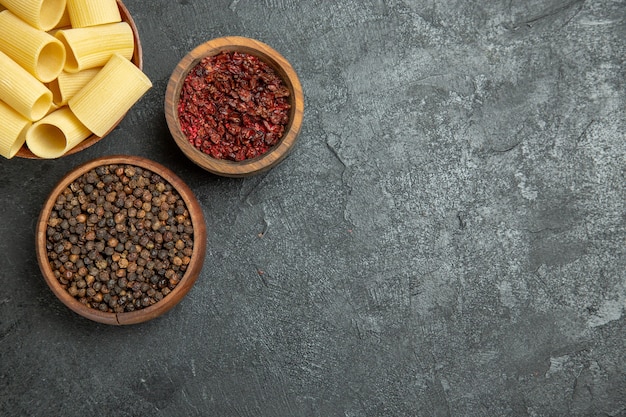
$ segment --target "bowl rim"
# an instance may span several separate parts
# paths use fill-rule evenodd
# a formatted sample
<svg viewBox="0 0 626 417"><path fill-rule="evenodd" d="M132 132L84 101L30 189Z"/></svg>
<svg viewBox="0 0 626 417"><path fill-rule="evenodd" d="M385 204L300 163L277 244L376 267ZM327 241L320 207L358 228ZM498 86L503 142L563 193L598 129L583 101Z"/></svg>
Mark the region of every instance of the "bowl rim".
<svg viewBox="0 0 626 417"><path fill-rule="evenodd" d="M292 65L277 51L268 45L256 39L238 36L225 36L209 40L195 47L183 57L173 71L167 84L164 109L167 123L171 134L178 146L185 155L195 163L204 169L215 174L228 177L242 177L266 171L280 162L291 152L301 130L304 110L304 95L300 81ZM266 153L255 158L237 162L213 158L197 149L190 143L180 127L177 108L181 90L185 79L190 70L205 57L216 55L224 51L235 51L247 53L257 57L272 67L285 83L292 93L292 105L290 119L286 127L285 132L279 143L275 145Z"/></svg>
<svg viewBox="0 0 626 417"><path fill-rule="evenodd" d="M46 199L36 224L35 243L37 261L41 272L48 286L59 300L74 312L88 319L101 323L113 325L124 325L141 323L155 318L167 312L181 301L195 283L204 264L206 248L206 224L201 206L191 190L173 171L158 163L143 157L127 155L113 155L95 158L73 169L64 176L51 191ZM112 312L104 312L85 306L67 292L55 277L49 262L46 247L47 238L46 233L48 220L57 196L71 183L85 173L97 167L111 164L136 166L152 171L160 176L174 187L184 201L189 212L194 230L194 245L190 263L182 278L170 294L151 306L131 312L116 313Z"/></svg>
<svg viewBox="0 0 626 417"><path fill-rule="evenodd" d="M141 70L143 70L143 51L136 24L129 11L121 0L116 0L122 19L122 21L128 23L133 34L134 44L135 45L131 61ZM74 154L86 149L98 142L109 134L120 124L124 117L123 115L108 132L101 136L93 134L59 157L60 158ZM14 157L39 160L44 159L37 156L30 151L25 143L24 143Z"/></svg>

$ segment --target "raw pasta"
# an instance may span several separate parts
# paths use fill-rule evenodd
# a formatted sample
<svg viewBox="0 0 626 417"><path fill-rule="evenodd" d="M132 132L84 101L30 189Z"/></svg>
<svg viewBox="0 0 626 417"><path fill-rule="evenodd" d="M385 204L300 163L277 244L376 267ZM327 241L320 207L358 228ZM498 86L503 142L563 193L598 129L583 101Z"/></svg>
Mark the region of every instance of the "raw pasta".
<svg viewBox="0 0 626 417"><path fill-rule="evenodd" d="M63 68L66 60L66 53L65 48L61 42L53 36L41 30L36 29L12 13L7 9L0 13L0 50L9 56L16 62L42 82L49 82L56 78Z"/></svg>
<svg viewBox="0 0 626 417"><path fill-rule="evenodd" d="M79 121L67 106L65 106L51 113L31 126L26 133L26 144L33 154L41 158L58 158L90 136L91 132Z"/></svg>
<svg viewBox="0 0 626 417"><path fill-rule="evenodd" d="M34 121L41 119L48 111L52 102L52 92L47 88L38 80L5 54L0 51L0 74L2 74L0 85L0 99L10 106L29 120Z"/></svg>
<svg viewBox="0 0 626 417"><path fill-rule="evenodd" d="M72 27L77 28L86 27L118 22L122 20L116 0L100 0L96 1L90 0L67 0L67 5Z"/></svg>
<svg viewBox="0 0 626 417"><path fill-rule="evenodd" d="M74 73L70 73L62 71L56 79L47 86L53 94L53 103L58 106L62 106L67 104L68 100L78 92L99 72L100 68L93 68Z"/></svg>
<svg viewBox="0 0 626 417"><path fill-rule="evenodd" d="M120 54L130 61L134 51L134 40L132 30L129 24L125 22L120 22L91 27L64 29L58 30L55 36L65 45L67 56L64 69L68 72L77 72L86 69L103 66L113 54ZM106 39L105 43L102 39Z"/></svg>
<svg viewBox="0 0 626 417"><path fill-rule="evenodd" d="M69 100L68 105L80 121L94 133L101 137L105 135L145 93L153 85L147 76L131 62L120 54L114 54L109 61L88 84Z"/></svg>
<svg viewBox="0 0 626 417"><path fill-rule="evenodd" d="M66 0L0 0L0 3L21 19L30 25L40 30L47 31L55 27L58 23L66 9Z"/></svg>
<svg viewBox="0 0 626 417"><path fill-rule="evenodd" d="M46 115L48 115L53 112L61 108L63 106L57 106L56 104L52 103L48 112Z"/></svg>
<svg viewBox="0 0 626 417"><path fill-rule="evenodd" d="M15 156L15 155L25 142L27 129L31 126L31 122L6 104L0 101L0 155L9 159Z"/></svg>
<svg viewBox="0 0 626 417"><path fill-rule="evenodd" d="M115 0L0 0L0 155L9 158L19 154L19 149L28 146L33 154L41 158L54 158L62 156L91 135L103 137L117 124L130 108L153 84L131 60L135 51L135 36L129 23L122 21L119 3ZM60 7L60 12L52 17L54 7Z"/></svg>
<svg viewBox="0 0 626 417"><path fill-rule="evenodd" d="M69 28L71 27L71 22L67 8L66 8L64 13L58 23L55 25L54 29Z"/></svg>

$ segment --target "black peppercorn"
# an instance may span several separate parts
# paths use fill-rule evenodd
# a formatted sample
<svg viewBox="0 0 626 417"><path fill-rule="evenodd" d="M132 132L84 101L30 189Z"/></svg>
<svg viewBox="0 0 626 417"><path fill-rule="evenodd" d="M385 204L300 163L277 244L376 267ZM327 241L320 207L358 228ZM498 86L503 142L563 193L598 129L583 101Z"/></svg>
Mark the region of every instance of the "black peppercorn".
<svg viewBox="0 0 626 417"><path fill-rule="evenodd" d="M58 195L47 223L46 233L48 258L54 274L70 295L89 307L105 312L133 311L150 306L166 297L181 279L177 271L184 271L193 251L193 228L183 200L172 187L157 174L145 169L128 165L111 165L97 167L78 178Z"/></svg>

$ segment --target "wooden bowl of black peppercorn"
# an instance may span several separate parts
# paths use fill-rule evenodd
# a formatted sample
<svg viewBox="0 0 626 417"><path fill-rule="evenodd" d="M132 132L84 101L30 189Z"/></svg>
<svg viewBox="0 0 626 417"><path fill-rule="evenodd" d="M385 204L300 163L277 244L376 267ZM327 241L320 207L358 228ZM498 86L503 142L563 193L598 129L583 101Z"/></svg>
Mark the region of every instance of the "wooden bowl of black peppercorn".
<svg viewBox="0 0 626 417"><path fill-rule="evenodd" d="M174 140L185 155L197 165L214 174L229 177L245 177L267 171L283 161L293 149L302 126L304 110L304 95L299 79L293 67L281 54L266 44L257 40L238 36L228 36L210 40L196 47L181 60L172 73L166 90L164 110L168 126Z"/></svg>
<svg viewBox="0 0 626 417"><path fill-rule="evenodd" d="M114 325L136 324L153 319L167 312L182 300L194 284L203 266L206 246L206 228L202 209L189 187L170 170L155 162L137 156L107 156L88 162L71 171L53 189L40 214L36 230L36 248L38 263L47 284L59 300L76 313L93 321Z"/></svg>

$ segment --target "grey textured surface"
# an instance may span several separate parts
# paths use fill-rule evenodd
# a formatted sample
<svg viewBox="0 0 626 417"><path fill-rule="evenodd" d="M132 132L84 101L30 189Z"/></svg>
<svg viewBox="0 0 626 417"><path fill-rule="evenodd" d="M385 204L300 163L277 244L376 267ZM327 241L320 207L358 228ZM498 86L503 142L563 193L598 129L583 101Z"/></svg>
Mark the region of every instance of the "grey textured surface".
<svg viewBox="0 0 626 417"><path fill-rule="evenodd" d="M0 160L0 188L4 215L0 220L0 414L4 416L608 416L626 416L626 275L625 271L626 3L622 0L573 0L445 1L421 0L260 1L126 0L143 40L145 71L155 85L107 139L77 155L51 161ZM123 329L96 324L71 313L52 296L36 266L33 231L38 211L51 188L72 167L98 156L119 153L146 156L175 170L194 190L205 211L208 229L207 262L195 287L175 309L157 320ZM289 59L301 78L306 98L305 122L296 151L271 172L245 180L215 177L192 165L176 148L166 128L162 106L168 75L186 52L207 39L227 35L249 36L268 43Z"/></svg>

